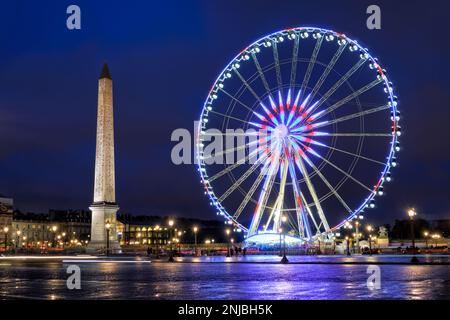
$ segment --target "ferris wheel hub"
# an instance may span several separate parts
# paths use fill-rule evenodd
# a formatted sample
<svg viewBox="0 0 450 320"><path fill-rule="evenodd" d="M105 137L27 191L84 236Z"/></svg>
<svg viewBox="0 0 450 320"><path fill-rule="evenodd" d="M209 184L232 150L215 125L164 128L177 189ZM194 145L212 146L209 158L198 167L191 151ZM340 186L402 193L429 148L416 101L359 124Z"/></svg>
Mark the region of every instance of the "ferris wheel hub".
<svg viewBox="0 0 450 320"><path fill-rule="evenodd" d="M280 124L276 126L273 132L275 138L282 140L285 139L289 136L289 130L286 125L282 124Z"/></svg>

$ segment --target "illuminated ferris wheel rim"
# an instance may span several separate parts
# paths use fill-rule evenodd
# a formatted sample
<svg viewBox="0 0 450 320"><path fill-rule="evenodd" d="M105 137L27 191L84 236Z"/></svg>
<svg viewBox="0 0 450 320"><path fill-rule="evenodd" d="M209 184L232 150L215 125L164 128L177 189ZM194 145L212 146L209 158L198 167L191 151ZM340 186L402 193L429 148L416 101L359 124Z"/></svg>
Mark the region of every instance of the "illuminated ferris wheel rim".
<svg viewBox="0 0 450 320"><path fill-rule="evenodd" d="M204 128L208 113L212 109L208 109L217 97L215 94L220 90L220 85L229 78L234 66L238 63L249 60L251 53L258 53L267 42L276 41L282 42L286 37L291 40L295 37L299 37L306 40L312 33L314 37L320 33L320 37L330 37L338 41L346 41L351 51L358 51L362 59L369 62L371 67L377 70L377 76L384 85L388 99L388 103L392 116L392 138L390 143L390 147L384 168L381 172L381 175L369 196L365 198L361 205L355 210L345 219L330 229L333 232L341 227L348 221L352 220L366 208L371 208L376 194L383 194L383 185L385 181L390 181L390 169L397 165L395 154L399 149L398 138L401 132L398 125L399 117L399 113L397 107L397 99L393 92L392 84L386 76L386 70L381 67L377 59L372 56L367 49L363 47L356 41L351 39L344 34L327 29L314 27L297 27L274 32L263 37L255 41L237 54L226 66L220 73L214 82L203 105L200 117L200 123L197 136L199 139ZM200 143L196 140L196 147L198 163L198 171L200 172L201 182L205 188L205 192L211 201L211 204L217 209L217 213L224 216L230 226L231 224L240 231L248 232L248 228L241 223L227 212L226 208L221 204L208 181L205 168L204 163L200 156Z"/></svg>

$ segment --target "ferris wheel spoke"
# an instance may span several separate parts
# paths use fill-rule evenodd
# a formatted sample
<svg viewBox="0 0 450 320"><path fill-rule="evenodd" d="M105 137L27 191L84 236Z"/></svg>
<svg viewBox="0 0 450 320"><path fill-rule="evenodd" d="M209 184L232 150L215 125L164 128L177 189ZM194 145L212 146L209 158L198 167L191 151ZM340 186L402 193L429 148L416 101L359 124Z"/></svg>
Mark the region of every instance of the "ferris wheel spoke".
<svg viewBox="0 0 450 320"><path fill-rule="evenodd" d="M329 225L324 213L318 197L314 187L311 181L302 159L300 155L297 162L299 166L299 168L302 172L309 191L313 199L317 212L318 215L322 225L327 233L330 229ZM320 230L320 226L319 226L318 230L319 231Z"/></svg>
<svg viewBox="0 0 450 320"><path fill-rule="evenodd" d="M219 178L238 167L245 163L245 161L250 159L255 156L256 156L257 152L261 150L262 149L261 146L260 146L249 154L243 161L237 161L236 163L229 166L223 170L217 173L213 176L208 179L209 182L211 182Z"/></svg>
<svg viewBox="0 0 450 320"><path fill-rule="evenodd" d="M258 159L255 162L240 178L236 180L236 181L217 201L222 202L230 195L258 168L261 163L261 162L266 160L267 156L268 155L264 154Z"/></svg>
<svg viewBox="0 0 450 320"><path fill-rule="evenodd" d="M291 71L290 78L290 88L293 89L296 78L297 66L298 58L299 44L300 38L297 34L296 37L294 39L294 45L292 55Z"/></svg>
<svg viewBox="0 0 450 320"><path fill-rule="evenodd" d="M300 195L302 202L306 205L304 205L308 214L316 229L316 233L319 232L320 232L320 228L315 218L311 209L312 206L314 206L314 204L308 204L304 195L303 192L300 191ZM312 232L311 235L312 237Z"/></svg>
<svg viewBox="0 0 450 320"><path fill-rule="evenodd" d="M313 53L303 80L301 87L303 93L308 85L313 69L316 63L317 57L323 41L324 37L321 37L317 39L315 47L313 51Z"/></svg>
<svg viewBox="0 0 450 320"><path fill-rule="evenodd" d="M311 113L312 113L320 107L336 90L340 88L340 86L344 83L363 65L364 65L365 61L361 59L345 74L320 98L315 106L310 112Z"/></svg>
<svg viewBox="0 0 450 320"><path fill-rule="evenodd" d="M336 63L344 51L347 47L347 42L346 44L339 46L339 48L335 53L333 57L328 64L325 69L321 76L314 87L312 91L311 101L313 101L313 99L317 93L320 89L326 79Z"/></svg>
<svg viewBox="0 0 450 320"><path fill-rule="evenodd" d="M208 112L219 116L221 116L230 119L234 120L247 124L251 125L258 128L263 129L267 126L263 125L257 123L244 120L243 120L239 118L228 115L212 110Z"/></svg>
<svg viewBox="0 0 450 320"><path fill-rule="evenodd" d="M300 237L305 237L305 232L307 238L311 238L311 230L308 219L304 211L304 207L303 202L301 193L295 171L295 167L291 161L289 164L289 169L290 175L292 182L294 194L294 200L297 218L298 230Z"/></svg>
<svg viewBox="0 0 450 320"><path fill-rule="evenodd" d="M252 235L256 234L264 211L265 210L267 201L272 189L273 183L275 179L279 164L279 160L277 156L275 156L274 160L270 166L269 170L260 193L251 223L248 234Z"/></svg>
<svg viewBox="0 0 450 320"><path fill-rule="evenodd" d="M267 222L265 226L265 231L268 228L271 222L271 221L273 217L274 222L273 229L274 232L277 232L280 226L280 219L281 213L283 209L283 205L285 189L286 181L288 170L288 165L289 163L286 158L282 163L282 166L280 164L280 169L282 168L282 176L278 195L272 210L270 214Z"/></svg>
<svg viewBox="0 0 450 320"><path fill-rule="evenodd" d="M314 120L316 120L333 111L344 105L348 102L354 99L362 94L367 91L384 81L383 79L377 79L359 89L358 91L354 92L326 109L314 118Z"/></svg>
<svg viewBox="0 0 450 320"><path fill-rule="evenodd" d="M249 110L249 111L253 112L253 109L238 99L236 98L228 92L222 88L219 89L219 90L226 94L226 95L234 101L238 103L242 106Z"/></svg>
<svg viewBox="0 0 450 320"><path fill-rule="evenodd" d="M363 188L369 191L369 192L373 192L373 190L372 189L368 187L360 181L349 174L344 170L339 167L310 148L305 147L306 146L305 145L301 143L301 145L306 148L307 151L317 157L324 161L324 162L328 164L359 185Z"/></svg>
<svg viewBox="0 0 450 320"><path fill-rule="evenodd" d="M303 152L299 146L299 145L293 142L294 149L296 153L296 157L295 161L299 169L303 176L308 189L312 197L319 217L326 232L329 232L330 228L325 216L323 210L316 192L302 159L302 154Z"/></svg>
<svg viewBox="0 0 450 320"><path fill-rule="evenodd" d="M279 56L277 43L274 39L272 42L273 55L275 63L276 74L277 80L278 90L282 91L282 78L281 74Z"/></svg>
<svg viewBox="0 0 450 320"><path fill-rule="evenodd" d="M390 137L393 135L390 133L337 133L317 132L309 132L302 135L307 136L320 136L341 137Z"/></svg>
<svg viewBox="0 0 450 320"><path fill-rule="evenodd" d="M267 173L267 171L269 163L270 162L266 161L260 173L255 181L252 186L246 194L243 200L236 211L233 216L233 219L237 220L244 209L247 205L250 200L258 187Z"/></svg>
<svg viewBox="0 0 450 320"><path fill-rule="evenodd" d="M317 123L313 122L311 126L311 130L341 122L368 115L371 114L385 110L390 108L388 104L370 109L355 113L328 121L318 122Z"/></svg>
<svg viewBox="0 0 450 320"><path fill-rule="evenodd" d="M257 139L236 147L229 148L225 150L217 152L212 155L204 157L206 156L202 155L201 160L207 160L221 156L225 155L231 152L235 152L243 150L259 143L261 143L261 139ZM267 145L268 142L272 140L272 135L265 135L265 141L249 154L249 158L251 158L257 150L260 151L265 149ZM221 135L223 134L222 132Z"/></svg>
<svg viewBox="0 0 450 320"><path fill-rule="evenodd" d="M330 183L320 171L313 163L304 153L303 156L305 160L311 167L321 179L339 201L346 210L350 213L352 213L351 209L341 196L339 194L337 191Z"/></svg>
<svg viewBox="0 0 450 320"><path fill-rule="evenodd" d="M255 99L261 103L262 103L262 101L260 97L258 95L244 78L236 68L233 69L236 74L242 82L247 89L255 98Z"/></svg>
<svg viewBox="0 0 450 320"><path fill-rule="evenodd" d="M348 151L334 147L325 144L314 140L297 135L292 135L292 137L299 141L309 143L323 147L336 151L355 157L375 163L384 166L385 164L386 163L367 157Z"/></svg>
<svg viewBox="0 0 450 320"><path fill-rule="evenodd" d="M270 98L271 96L271 91L266 78L263 71L261 67L258 59L255 53L252 52L251 54L255 65L256 67L260 78L263 83L263 85L269 96Z"/></svg>

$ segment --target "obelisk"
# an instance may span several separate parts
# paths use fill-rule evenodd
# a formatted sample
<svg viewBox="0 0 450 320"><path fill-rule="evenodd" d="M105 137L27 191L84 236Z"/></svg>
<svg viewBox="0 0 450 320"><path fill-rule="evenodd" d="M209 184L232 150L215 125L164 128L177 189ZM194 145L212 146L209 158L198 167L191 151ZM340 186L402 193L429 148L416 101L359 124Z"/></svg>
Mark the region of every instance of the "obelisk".
<svg viewBox="0 0 450 320"><path fill-rule="evenodd" d="M116 214L119 209L116 203L115 192L115 174L114 151L114 138L112 78L111 78L107 64L104 64L98 83L98 102L97 123L96 146L95 171L94 194L93 204L88 208L92 211L91 238L88 247L88 251L92 252L105 250L108 242L110 252L116 252L120 251L120 247L117 236L116 223ZM109 242L106 240L109 232ZM107 225L110 227L107 232Z"/></svg>

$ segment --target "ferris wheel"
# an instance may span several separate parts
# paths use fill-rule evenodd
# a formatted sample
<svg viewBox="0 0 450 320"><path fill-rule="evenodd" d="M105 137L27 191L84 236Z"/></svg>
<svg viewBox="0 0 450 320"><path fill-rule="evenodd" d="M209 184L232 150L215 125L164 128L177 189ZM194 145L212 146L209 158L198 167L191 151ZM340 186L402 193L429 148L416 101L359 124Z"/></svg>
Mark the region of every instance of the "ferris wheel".
<svg viewBox="0 0 450 320"><path fill-rule="evenodd" d="M197 135L197 162L204 190L217 214L225 218L225 222L239 232L246 232L246 238L284 233L297 239L310 240L318 236L330 236L345 223L365 211L376 207L375 197L384 195L384 183L391 181L391 168L397 166L396 152L400 150L399 137L402 131L399 125L400 115L392 85L383 66L361 44L341 33L320 28L301 27L275 32L252 43L231 60L216 79L206 99L200 117ZM209 152L208 145L213 139L222 139L223 149ZM242 137L240 145L228 145L224 141L235 141ZM237 161L235 156L244 151L244 157ZM260 132L266 132L261 139Z"/></svg>

